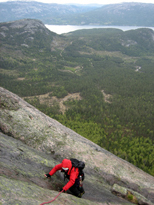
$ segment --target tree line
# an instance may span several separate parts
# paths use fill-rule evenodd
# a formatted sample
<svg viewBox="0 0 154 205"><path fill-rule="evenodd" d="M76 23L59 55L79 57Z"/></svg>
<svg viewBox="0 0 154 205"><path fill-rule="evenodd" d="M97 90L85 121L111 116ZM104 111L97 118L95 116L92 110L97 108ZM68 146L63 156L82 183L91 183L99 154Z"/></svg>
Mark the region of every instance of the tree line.
<svg viewBox="0 0 154 205"><path fill-rule="evenodd" d="M62 50L55 48L52 52L49 48L37 51L37 47L27 48L22 48L23 57L14 56L10 57L9 54L3 54L0 59L1 66L0 79L0 86L1 86L17 94L22 97L27 97L27 101L49 116L56 119L63 124L118 156L134 164L154 176L153 158L154 160L154 128L153 124L154 120L154 111L153 107L154 97L154 71L153 66L154 62L153 57L152 48L149 40L145 41L136 47L135 44L128 47L123 48L120 42L121 37L128 39L129 35L134 41L141 42L143 41L140 34L145 32L142 30L137 31L138 39L134 32L127 32L125 37L123 32L118 30L105 30L91 31L86 32L80 31L73 34L68 37L62 37L62 41L67 41L66 45ZM45 104L41 104L39 100L36 96L48 93L49 91L51 97L55 96L58 98L62 98L71 93L80 93L81 100L70 100L65 102L65 106L69 109L62 115L58 102L54 102L52 106ZM110 94L110 103L105 102L102 90L107 94ZM40 45L46 45L45 38ZM75 72L76 67L80 67L79 72ZM136 67L141 67L140 71L136 71ZM150 47L151 55L147 51ZM146 35L150 35L149 29ZM36 39L39 43L39 35ZM29 96L33 97L30 101ZM104 51L107 51L106 55Z"/></svg>

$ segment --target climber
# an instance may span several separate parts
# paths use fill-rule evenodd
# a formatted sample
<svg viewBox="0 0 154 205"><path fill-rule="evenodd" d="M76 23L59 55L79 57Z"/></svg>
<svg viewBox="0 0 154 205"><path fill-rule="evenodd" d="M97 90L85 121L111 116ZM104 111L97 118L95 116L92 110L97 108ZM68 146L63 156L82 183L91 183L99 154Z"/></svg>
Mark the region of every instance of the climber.
<svg viewBox="0 0 154 205"><path fill-rule="evenodd" d="M67 190L71 191L72 194L76 196L81 198L82 196L85 192L83 188L83 186L82 182L84 179L84 173L82 169L83 169L85 165L84 162L76 160L77 159L63 159L62 163L61 163L57 165L47 174L45 174L45 177L49 178L50 177L56 172L59 170L61 170L61 172L64 172L64 179L66 178L70 180L67 183L61 190L63 190L63 192L66 192ZM81 162L80 165L74 163L74 161L77 162ZM80 166L81 165L83 166Z"/></svg>

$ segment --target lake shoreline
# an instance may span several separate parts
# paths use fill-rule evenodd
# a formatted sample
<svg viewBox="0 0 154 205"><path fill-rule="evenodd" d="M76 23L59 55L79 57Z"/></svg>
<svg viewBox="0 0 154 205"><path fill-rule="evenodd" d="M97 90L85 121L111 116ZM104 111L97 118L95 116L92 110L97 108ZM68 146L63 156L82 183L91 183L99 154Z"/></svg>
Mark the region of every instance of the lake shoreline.
<svg viewBox="0 0 154 205"><path fill-rule="evenodd" d="M79 25L51 25L45 24L45 25L49 30L58 34L63 34L71 32L78 30L87 29L103 28L113 28L123 30L121 31L133 30L141 28L148 28L154 30L154 27L137 26L104 26L88 25L83 25L85 26Z"/></svg>

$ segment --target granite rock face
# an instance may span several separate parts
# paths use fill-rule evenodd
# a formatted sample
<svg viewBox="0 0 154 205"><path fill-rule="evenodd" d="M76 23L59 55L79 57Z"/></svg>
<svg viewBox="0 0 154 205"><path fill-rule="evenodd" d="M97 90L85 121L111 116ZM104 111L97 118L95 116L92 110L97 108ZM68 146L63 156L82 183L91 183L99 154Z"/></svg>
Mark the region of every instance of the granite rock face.
<svg viewBox="0 0 154 205"><path fill-rule="evenodd" d="M49 172L55 165L61 162L63 158L77 158L86 162L84 186L86 192L82 199L77 198L67 193L61 194L53 204L101 204L105 205L110 204L118 205L123 204L130 204L134 203L151 205L154 204L154 177L144 172L133 165L119 158L90 141L64 126L55 120L47 116L26 102L16 95L1 87L0 88L0 159L0 175L1 179L0 188L1 192L0 201L1 204L38 204L52 199L57 195L60 188L64 186L64 181L59 176L58 172L49 179L44 178L44 174ZM137 201L129 201L130 197L125 197L124 192L129 193L135 196ZM116 190L122 190L122 195Z"/></svg>

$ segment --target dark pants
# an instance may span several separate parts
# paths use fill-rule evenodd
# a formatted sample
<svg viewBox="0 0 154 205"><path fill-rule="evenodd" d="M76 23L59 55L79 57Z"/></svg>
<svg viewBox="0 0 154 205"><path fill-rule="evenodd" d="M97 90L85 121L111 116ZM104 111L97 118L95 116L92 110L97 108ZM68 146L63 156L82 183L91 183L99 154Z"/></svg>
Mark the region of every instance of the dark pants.
<svg viewBox="0 0 154 205"><path fill-rule="evenodd" d="M77 178L74 185L68 190L68 194L70 190L71 194L75 195L76 196L81 198L82 196L85 192L83 188L84 187L79 187L79 178ZM68 176L64 174L63 176L63 172L59 172L61 180L62 179L64 178L64 182L66 178L66 180L69 180L69 176L67 177Z"/></svg>
<svg viewBox="0 0 154 205"><path fill-rule="evenodd" d="M72 194L76 196L81 198L84 193L85 193L83 187L78 187L80 186L76 183L69 189L72 193Z"/></svg>

